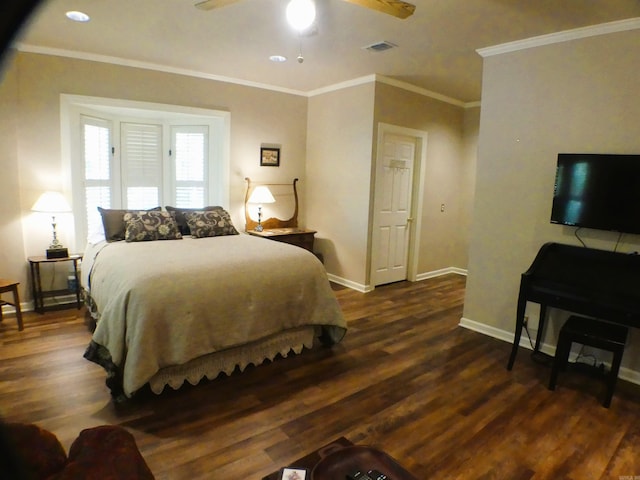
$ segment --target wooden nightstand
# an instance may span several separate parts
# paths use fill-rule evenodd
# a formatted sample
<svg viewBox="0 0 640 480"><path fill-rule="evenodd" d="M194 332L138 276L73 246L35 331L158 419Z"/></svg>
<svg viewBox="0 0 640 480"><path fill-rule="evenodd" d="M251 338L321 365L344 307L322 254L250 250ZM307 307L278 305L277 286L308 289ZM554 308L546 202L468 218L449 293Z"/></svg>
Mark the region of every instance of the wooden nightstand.
<svg viewBox="0 0 640 480"><path fill-rule="evenodd" d="M52 310L66 308L72 305L76 305L78 309L81 307L80 288L80 284L78 272L78 261L82 260L82 255L77 254L61 258L46 258L46 256L36 256L28 257L30 266L32 285L32 292L35 311L39 313L43 313L48 310ZM56 290L43 291L40 273L40 265L43 263L56 263L58 262L73 262L73 274L75 278L75 288L60 289ZM45 307L44 302L44 297L52 297L69 294L75 294L76 298L76 302L72 303L66 303Z"/></svg>
<svg viewBox="0 0 640 480"><path fill-rule="evenodd" d="M298 246L313 252L315 230L302 229L293 227L295 228L281 228L265 229L260 232L253 230L249 230L246 232L252 235Z"/></svg>

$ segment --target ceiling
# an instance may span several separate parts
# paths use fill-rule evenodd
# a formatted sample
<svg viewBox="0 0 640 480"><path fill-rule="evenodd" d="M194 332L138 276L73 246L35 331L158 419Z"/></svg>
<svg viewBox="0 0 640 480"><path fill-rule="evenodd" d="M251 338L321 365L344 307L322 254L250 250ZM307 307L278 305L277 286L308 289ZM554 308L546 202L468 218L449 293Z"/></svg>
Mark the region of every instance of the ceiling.
<svg viewBox="0 0 640 480"><path fill-rule="evenodd" d="M285 15L286 0L243 0L208 12L193 7L197 0L45 0L17 39L26 51L56 52L60 50L78 52L83 59L97 55L115 57L116 62L135 65L150 64L159 68L213 78L223 77L300 93L306 93L373 74L383 75L464 102L481 100L482 58L475 50L546 34L640 16L640 0L415 0L416 10L413 16L403 20L340 0L316 0L318 14L313 33L301 37L286 24ZM82 10L91 16L89 23L75 23L64 17L67 10ZM381 41L389 41L398 47L382 52L372 52L362 48ZM269 55L285 55L289 60L283 63L270 62ZM300 51L304 57L303 64L295 61Z"/></svg>

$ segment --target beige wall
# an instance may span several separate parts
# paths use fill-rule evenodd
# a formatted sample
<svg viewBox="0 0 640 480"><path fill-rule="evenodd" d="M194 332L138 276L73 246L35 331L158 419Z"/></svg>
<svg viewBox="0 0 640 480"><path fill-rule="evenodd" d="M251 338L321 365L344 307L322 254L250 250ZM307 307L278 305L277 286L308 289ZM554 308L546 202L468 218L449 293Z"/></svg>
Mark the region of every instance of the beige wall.
<svg viewBox="0 0 640 480"><path fill-rule="evenodd" d="M483 325L497 335L512 336L520 276L529 266L543 243L553 241L578 245L573 228L552 225L549 221L558 152L640 153L640 99L637 68L640 63L640 31L635 30L549 45L485 58L476 189L464 318ZM613 250L617 239L616 233L581 230L581 236L588 246ZM622 365L640 372L640 336L634 331ZM639 236L624 235L617 249L622 252L640 250ZM546 338L554 346L559 322L567 315L555 311Z"/></svg>
<svg viewBox="0 0 640 480"><path fill-rule="evenodd" d="M426 132L428 137L422 224L419 240L418 276L453 267L465 270L467 265L466 249L469 233L475 171L475 151L479 118L477 108L470 110L380 82L376 82L312 97L309 101L307 176L309 180L308 209L309 227L319 230L317 248L323 253L328 271L344 283L360 289L370 289L370 226L374 159L376 154L378 123L384 123ZM446 211L440 212L440 205L444 203Z"/></svg>
<svg viewBox="0 0 640 480"><path fill-rule="evenodd" d="M1 168L0 173L0 231L1 244L0 253L0 277L20 281L20 294L23 299L26 295L27 277L27 270L25 266L25 259L20 201L18 150L16 134L18 120L17 97L18 88L17 73L16 69L8 69L0 73L0 112L0 142L2 154L0 162Z"/></svg>
<svg viewBox="0 0 640 480"><path fill-rule="evenodd" d="M475 161L475 134L478 118L462 108L377 82L370 82L309 98L239 85L116 65L22 52L5 65L5 76L0 93L3 115L0 131L0 141L6 154L2 161L4 167L0 229L18 234L3 236L3 252L0 256L0 270L6 276L19 279L23 285L23 298L29 299L26 256L43 254L52 236L49 223L29 209L43 190L64 190L70 180L61 154L60 94L113 98L229 111L231 120L230 211L237 227L244 229L243 205L246 175L256 182L288 182L299 177L300 225L318 230L316 249L324 255L327 271L336 279L356 288L365 288L368 283L370 198L377 123L382 122L428 132L428 155L423 225L420 243L419 274L451 267L466 268L466 245ZM281 167L259 167L259 150L262 143L281 145ZM59 238L66 245L73 246L73 218L57 218ZM267 219L272 213L266 205L263 213ZM446 204L445 213L440 212L440 203Z"/></svg>
<svg viewBox="0 0 640 480"><path fill-rule="evenodd" d="M468 265L468 256L470 235L474 208L478 145L478 140L480 124L480 106L465 108L463 135L463 143L461 183L461 191L465 193L461 208L460 225L464 229L459 239L460 245L459 250L463 255L460 265L466 269Z"/></svg>
<svg viewBox="0 0 640 480"><path fill-rule="evenodd" d="M307 159L308 197L307 209L308 227L318 231L316 249L323 254L327 271L347 284L352 283L355 288L362 289L366 282L369 205L373 135L373 118L375 83L360 85L311 97L309 103Z"/></svg>
<svg viewBox="0 0 640 480"><path fill-rule="evenodd" d="M468 126L465 122L465 108L382 83L376 83L375 126L380 122L427 132L427 155L422 213L422 227L419 244L418 275L452 267L465 269L467 265L466 248L470 225L469 211L472 203L473 176L475 172L475 157L471 158L465 153L474 150L475 140L473 123L475 118L469 115ZM466 125L469 131L468 144L464 144ZM445 211L441 212L441 204L445 204Z"/></svg>
<svg viewBox="0 0 640 480"><path fill-rule="evenodd" d="M60 93L115 98L230 111L231 120L230 211L237 227L244 229L243 206L246 176L257 182L289 182L296 177L300 178L301 219L304 223L307 98L301 96L281 93L255 88L147 70L37 54L19 53L15 61L6 64L1 96L3 109L0 137L3 153L3 167L1 201L3 213L0 223L1 232L12 231L10 235L3 235L3 252L0 256L0 271L3 276L20 279L24 287L27 283L26 256L43 254L51 239L51 228L29 210L39 195L46 189L62 190L68 180L60 151ZM281 166L277 168L259 166L260 143L281 145ZM59 235L64 244L70 245L72 241L72 219L60 219ZM18 226L21 218L25 237L24 246ZM264 216L269 216L268 206Z"/></svg>

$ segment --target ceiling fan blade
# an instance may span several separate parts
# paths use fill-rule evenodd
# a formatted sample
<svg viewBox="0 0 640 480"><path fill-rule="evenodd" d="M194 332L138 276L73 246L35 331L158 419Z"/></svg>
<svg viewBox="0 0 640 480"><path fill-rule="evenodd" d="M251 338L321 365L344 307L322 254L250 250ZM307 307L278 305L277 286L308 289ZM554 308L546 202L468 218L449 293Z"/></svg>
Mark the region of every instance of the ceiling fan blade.
<svg viewBox="0 0 640 480"><path fill-rule="evenodd" d="M399 0L344 0L346 1L361 6L388 14L399 18L404 19L412 15L416 9L415 5Z"/></svg>
<svg viewBox="0 0 640 480"><path fill-rule="evenodd" d="M228 5L236 2L239 0L206 0L195 3L195 7L204 10L210 10Z"/></svg>

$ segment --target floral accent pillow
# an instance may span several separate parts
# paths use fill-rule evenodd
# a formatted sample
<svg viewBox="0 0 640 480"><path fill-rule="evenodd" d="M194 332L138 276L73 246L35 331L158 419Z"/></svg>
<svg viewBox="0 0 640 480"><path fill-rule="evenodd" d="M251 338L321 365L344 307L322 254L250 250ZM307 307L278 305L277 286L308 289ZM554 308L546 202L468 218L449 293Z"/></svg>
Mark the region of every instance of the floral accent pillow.
<svg viewBox="0 0 640 480"><path fill-rule="evenodd" d="M126 225L125 236L125 242L131 242L161 240L166 240L181 239L182 237L174 218L169 212L159 211L140 211L138 212L127 212L124 216L124 220Z"/></svg>
<svg viewBox="0 0 640 480"><path fill-rule="evenodd" d="M101 216L104 230L105 238L107 242L112 242L124 240L125 236L126 224L124 220L124 215L129 212L137 212L137 210L115 209L109 209L98 207L97 208ZM145 211L160 211L162 207L157 207Z"/></svg>
<svg viewBox="0 0 640 480"><path fill-rule="evenodd" d="M188 212L184 212L190 231L192 237L197 238L232 235L239 235L232 223L229 213L220 206L210 211Z"/></svg>
<svg viewBox="0 0 640 480"><path fill-rule="evenodd" d="M177 223L179 229L182 235L190 235L190 229L187 223L185 215L188 212L198 212L214 210L223 208L219 206L207 206L203 208L179 208L171 206L165 206L165 209L173 215Z"/></svg>

